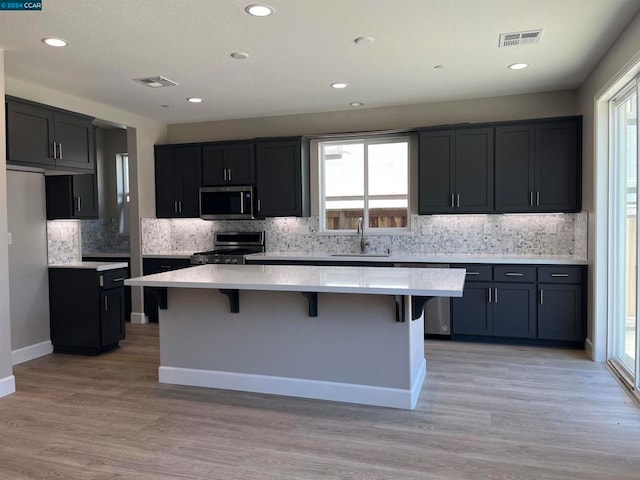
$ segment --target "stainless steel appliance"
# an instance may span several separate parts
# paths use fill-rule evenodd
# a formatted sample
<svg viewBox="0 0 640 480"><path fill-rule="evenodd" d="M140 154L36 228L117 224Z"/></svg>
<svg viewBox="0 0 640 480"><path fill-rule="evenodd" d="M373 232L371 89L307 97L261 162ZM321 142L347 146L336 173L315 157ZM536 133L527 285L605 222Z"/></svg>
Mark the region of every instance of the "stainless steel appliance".
<svg viewBox="0 0 640 480"><path fill-rule="evenodd" d="M195 253L191 256L190 261L192 265L211 264L244 264L246 254L265 252L265 234L263 230L262 232L226 232L216 233L214 237L214 250Z"/></svg>
<svg viewBox="0 0 640 480"><path fill-rule="evenodd" d="M254 219L254 198L252 186L221 186L219 187L201 187L199 190L199 208L200 218L207 220L234 219Z"/></svg>
<svg viewBox="0 0 640 480"><path fill-rule="evenodd" d="M450 298L444 297L434 297L425 303L424 308L424 327L425 337L429 338L449 338L451 334L451 327ZM404 263L394 263L394 267L429 268L450 268L450 264L426 264Z"/></svg>

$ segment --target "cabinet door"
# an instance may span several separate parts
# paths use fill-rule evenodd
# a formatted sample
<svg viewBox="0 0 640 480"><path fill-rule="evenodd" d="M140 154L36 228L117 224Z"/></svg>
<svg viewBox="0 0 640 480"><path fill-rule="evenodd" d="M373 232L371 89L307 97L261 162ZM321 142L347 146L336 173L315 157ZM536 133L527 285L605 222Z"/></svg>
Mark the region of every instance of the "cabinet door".
<svg viewBox="0 0 640 480"><path fill-rule="evenodd" d="M578 143L578 120L571 121L552 122L536 125L536 132L535 173L536 199L536 211L555 212L580 211L578 192L581 188L581 181L578 168L578 159L580 147Z"/></svg>
<svg viewBox="0 0 640 480"><path fill-rule="evenodd" d="M581 285L556 284L539 284L538 301L538 338L543 339L573 341L585 341L585 320L583 316L583 302Z"/></svg>
<svg viewBox="0 0 640 480"><path fill-rule="evenodd" d="M34 164L47 166L56 164L53 155L53 112L49 109L7 100L6 105L7 126L7 163L28 164Z"/></svg>
<svg viewBox="0 0 640 480"><path fill-rule="evenodd" d="M225 162L225 146L204 146L202 152L202 186L212 186L223 185L227 183L226 167Z"/></svg>
<svg viewBox="0 0 640 480"><path fill-rule="evenodd" d="M494 173L494 128L480 128L478 129L465 129L456 131L455 158L455 196L456 211L461 213L468 212L492 212L494 205L494 193L493 189Z"/></svg>
<svg viewBox="0 0 640 480"><path fill-rule="evenodd" d="M535 126L531 125L516 125L518 126L497 127L495 134L495 209L500 212L529 212L533 210L535 190L534 179Z"/></svg>
<svg viewBox="0 0 640 480"><path fill-rule="evenodd" d="M258 215L266 217L289 216L301 216L308 213L303 211L302 197L303 193L303 181L307 182L306 189L308 195L308 179L303 179L301 149L301 143L297 141L285 141L281 142L263 142L257 144L256 164L258 207Z"/></svg>
<svg viewBox="0 0 640 480"><path fill-rule="evenodd" d="M537 333L536 326L535 284L493 283L494 291L492 307L493 319L493 334L496 336L526 338L535 338Z"/></svg>
<svg viewBox="0 0 640 480"><path fill-rule="evenodd" d="M100 296L101 307L100 320L101 347L109 346L116 343L122 338L124 338L124 288L114 288L101 291Z"/></svg>
<svg viewBox="0 0 640 480"><path fill-rule="evenodd" d="M54 122L55 140L57 144L56 161L57 166L69 167L89 171L94 171L95 164L95 160L93 140L94 132L91 120L86 118L70 114L59 112L54 112Z"/></svg>
<svg viewBox="0 0 640 480"><path fill-rule="evenodd" d="M229 145L226 150L226 160L225 164L228 170L228 176L227 180L230 185L252 185L256 183L255 168L254 143L239 144Z"/></svg>
<svg viewBox="0 0 640 480"><path fill-rule="evenodd" d="M419 137L419 214L444 213L451 213L455 211L454 186L455 131L451 130L444 131L422 132Z"/></svg>
<svg viewBox="0 0 640 480"><path fill-rule="evenodd" d="M492 285L490 282L467 282L464 288L463 297L456 298L452 298L452 333L463 335L492 335L493 331L493 327L492 318L490 314L489 291Z"/></svg>
<svg viewBox="0 0 640 480"><path fill-rule="evenodd" d="M177 203L178 199L176 191L176 181L174 174L173 149L169 148L157 148L155 154L155 179L156 201L156 216L159 218L171 218L177 216L178 210Z"/></svg>
<svg viewBox="0 0 640 480"><path fill-rule="evenodd" d="M177 217L186 218L195 218L199 217L199 189L201 185L201 147L178 147L174 153L174 172L176 183L175 191L178 202L178 208Z"/></svg>
<svg viewBox="0 0 640 480"><path fill-rule="evenodd" d="M72 175L73 195L72 201L73 209L73 218L97 218L98 214L97 193L96 188L95 175L91 174Z"/></svg>

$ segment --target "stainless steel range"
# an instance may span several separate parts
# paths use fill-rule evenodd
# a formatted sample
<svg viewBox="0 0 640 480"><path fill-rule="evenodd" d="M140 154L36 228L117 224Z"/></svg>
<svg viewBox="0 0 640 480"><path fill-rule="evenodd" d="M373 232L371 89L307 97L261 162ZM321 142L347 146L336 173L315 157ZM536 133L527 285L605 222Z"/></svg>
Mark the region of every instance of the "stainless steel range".
<svg viewBox="0 0 640 480"><path fill-rule="evenodd" d="M265 252L265 231L260 232L232 232L216 233L214 237L214 249L210 251L200 252L194 253L190 258L191 265L212 264L244 264L246 254Z"/></svg>

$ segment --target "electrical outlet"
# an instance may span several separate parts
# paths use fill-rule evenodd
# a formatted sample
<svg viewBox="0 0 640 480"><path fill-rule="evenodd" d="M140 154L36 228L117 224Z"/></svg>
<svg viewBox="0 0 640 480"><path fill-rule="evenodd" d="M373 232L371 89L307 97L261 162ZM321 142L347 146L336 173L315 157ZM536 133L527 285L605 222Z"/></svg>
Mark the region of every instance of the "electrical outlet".
<svg viewBox="0 0 640 480"><path fill-rule="evenodd" d="M491 224L487 224L489 223L483 225L483 233L486 234L491 234L492 232Z"/></svg>

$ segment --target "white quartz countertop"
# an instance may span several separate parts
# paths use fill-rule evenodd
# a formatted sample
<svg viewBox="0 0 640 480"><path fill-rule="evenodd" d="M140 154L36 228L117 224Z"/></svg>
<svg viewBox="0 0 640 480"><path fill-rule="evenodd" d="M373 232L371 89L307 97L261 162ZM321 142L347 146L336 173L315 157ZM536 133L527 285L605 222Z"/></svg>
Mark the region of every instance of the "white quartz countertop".
<svg viewBox="0 0 640 480"><path fill-rule="evenodd" d="M380 256L376 254L371 255L343 254L338 255L326 253L282 252L267 252L247 255L247 261L271 261L275 262L282 261L346 262L413 263L469 264L529 264L576 265L587 265L587 260L578 256L566 255L530 255L508 254L441 254L413 253L409 254L395 253Z"/></svg>
<svg viewBox="0 0 640 480"><path fill-rule="evenodd" d="M466 271L462 269L426 269L404 268L319 266L263 265L203 265L125 280L125 285L136 286L211 289L265 290L276 291L316 292L431 296L460 297L462 294Z"/></svg>
<svg viewBox="0 0 640 480"><path fill-rule="evenodd" d="M99 271L104 271L128 267L128 263L124 262L105 262L88 261L84 262L75 262L60 264L49 265L49 268L62 268L85 269L89 269Z"/></svg>
<svg viewBox="0 0 640 480"><path fill-rule="evenodd" d="M162 252L150 254L143 254L142 257L145 258L184 258L188 259L196 252L192 251L179 251L175 250L177 251L172 251Z"/></svg>

